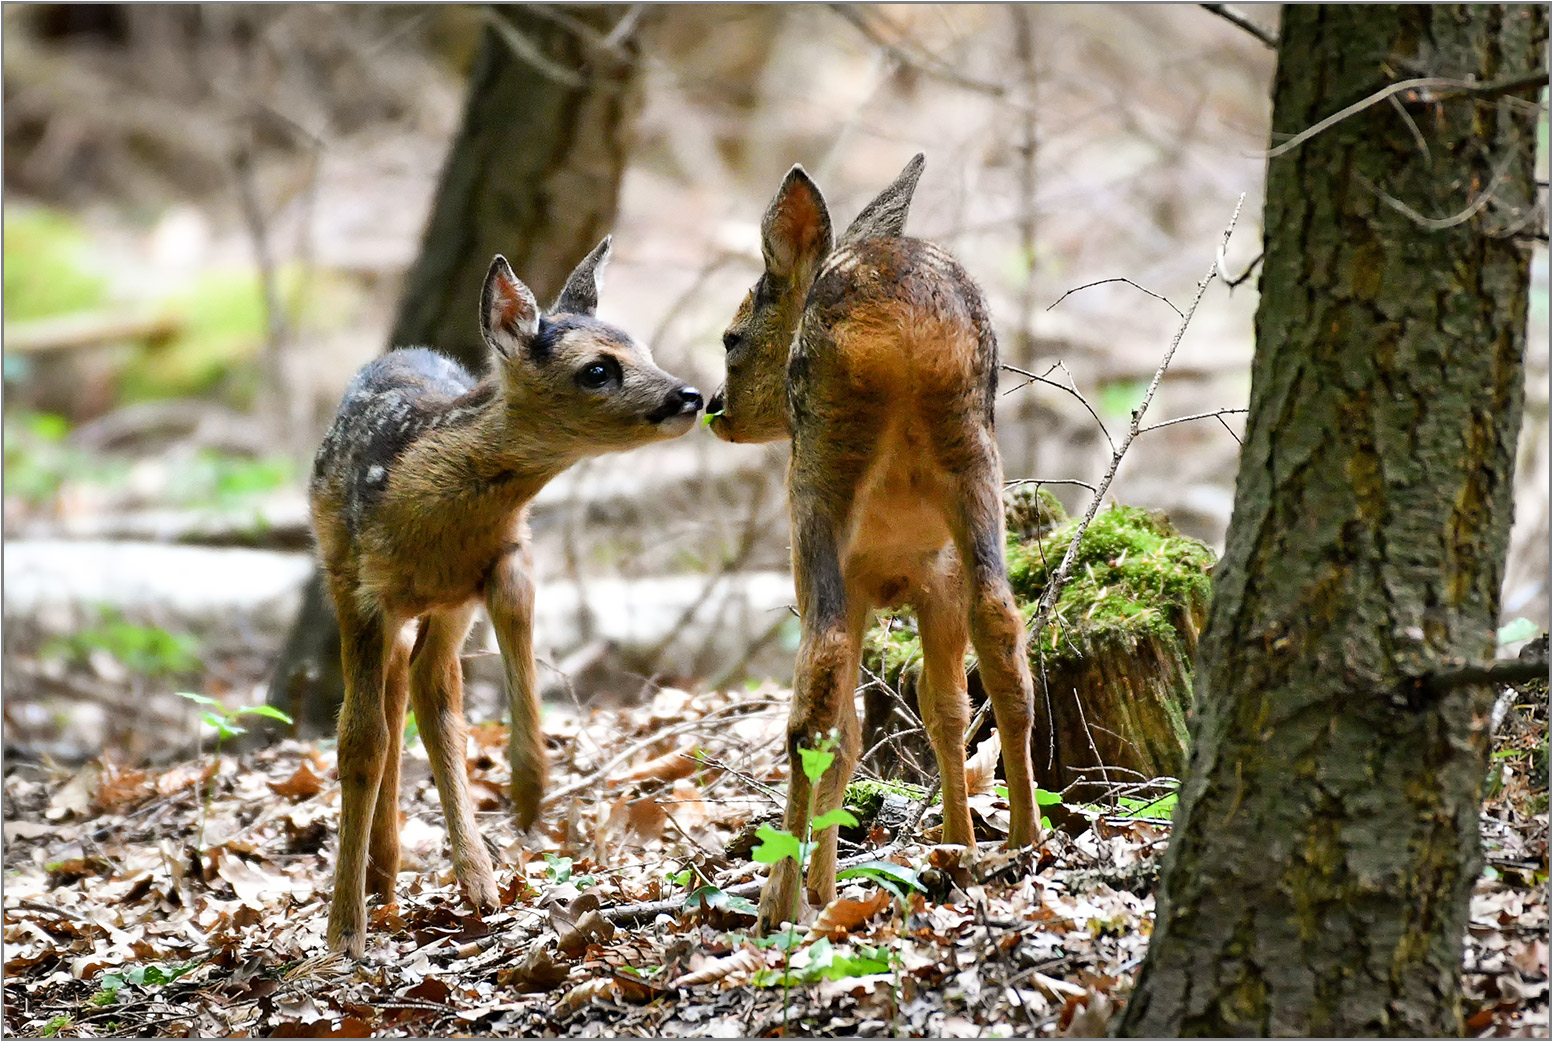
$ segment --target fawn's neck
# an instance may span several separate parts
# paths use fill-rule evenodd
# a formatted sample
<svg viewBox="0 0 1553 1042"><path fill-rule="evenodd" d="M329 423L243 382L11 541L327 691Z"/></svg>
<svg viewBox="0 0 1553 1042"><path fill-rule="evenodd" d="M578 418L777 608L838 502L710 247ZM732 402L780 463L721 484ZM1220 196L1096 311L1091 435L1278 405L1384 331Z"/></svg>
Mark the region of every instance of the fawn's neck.
<svg viewBox="0 0 1553 1042"><path fill-rule="evenodd" d="M450 436L445 444L430 446L457 473L456 484L475 494L495 493L519 506L538 493L543 486L581 458L582 454L547 436L541 407L527 408L514 390L503 388L494 376L488 376L469 392L453 402L443 423Z"/></svg>

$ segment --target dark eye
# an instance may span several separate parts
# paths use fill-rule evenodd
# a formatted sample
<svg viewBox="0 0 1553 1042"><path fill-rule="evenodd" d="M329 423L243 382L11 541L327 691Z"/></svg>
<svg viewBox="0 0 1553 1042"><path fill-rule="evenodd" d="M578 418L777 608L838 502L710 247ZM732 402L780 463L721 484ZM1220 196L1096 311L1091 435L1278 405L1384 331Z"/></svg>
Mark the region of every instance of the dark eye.
<svg viewBox="0 0 1553 1042"><path fill-rule="evenodd" d="M724 334L722 340L725 351L731 352L737 348L742 341L742 335L730 331Z"/></svg>
<svg viewBox="0 0 1553 1042"><path fill-rule="evenodd" d="M585 367L577 373L577 380L580 386L587 389L600 389L609 383L612 375L611 371L604 363L596 362Z"/></svg>

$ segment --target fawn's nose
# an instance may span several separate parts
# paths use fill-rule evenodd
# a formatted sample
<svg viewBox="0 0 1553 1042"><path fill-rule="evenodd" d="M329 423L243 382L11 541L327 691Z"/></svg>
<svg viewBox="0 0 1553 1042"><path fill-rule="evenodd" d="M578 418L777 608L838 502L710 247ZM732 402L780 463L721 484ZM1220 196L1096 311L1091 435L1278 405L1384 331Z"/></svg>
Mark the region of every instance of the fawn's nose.
<svg viewBox="0 0 1553 1042"><path fill-rule="evenodd" d="M685 386L680 389L678 393L681 405L681 412L695 413L702 407L703 399L699 390L691 386Z"/></svg>
<svg viewBox="0 0 1553 1042"><path fill-rule="evenodd" d="M714 414L721 413L724 409L725 394L723 390L719 389L711 398L706 407L708 412Z"/></svg>

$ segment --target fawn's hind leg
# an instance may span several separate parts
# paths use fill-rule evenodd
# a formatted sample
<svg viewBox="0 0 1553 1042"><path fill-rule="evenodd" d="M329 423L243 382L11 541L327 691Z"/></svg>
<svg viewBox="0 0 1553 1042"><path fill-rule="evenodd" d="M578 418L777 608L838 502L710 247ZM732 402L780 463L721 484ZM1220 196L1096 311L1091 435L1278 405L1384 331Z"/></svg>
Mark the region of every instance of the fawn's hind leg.
<svg viewBox="0 0 1553 1042"><path fill-rule="evenodd" d="M422 631L410 663L410 690L420 735L427 751L447 825L456 877L471 905L482 912L500 905L492 864L476 825L468 787L466 763L467 733L462 707L462 671L459 654L475 610L470 606L426 614L422 621Z"/></svg>
<svg viewBox="0 0 1553 1042"><path fill-rule="evenodd" d="M964 742L969 715L964 657L968 642L965 588L956 566L935 576L914 602L923 654L923 667L917 690L921 719L937 761L943 796L943 843L970 845L974 839L967 797Z"/></svg>
<svg viewBox="0 0 1553 1042"><path fill-rule="evenodd" d="M335 598L342 637L342 661L346 690L339 721L337 754L341 793L339 842L327 937L331 949L345 950L358 959L364 953L366 928L365 875L369 837L385 762L388 739L384 707L384 680L387 661L387 624L380 614L363 614L354 607L349 593Z"/></svg>
<svg viewBox="0 0 1553 1042"><path fill-rule="evenodd" d="M508 554L494 566L486 582L486 603L502 655L511 719L509 758L511 770L511 793L517 825L526 831L537 821L548 774L548 764L540 722L539 696L533 652L533 597L532 561L526 546Z"/></svg>
<svg viewBox="0 0 1553 1042"><path fill-rule="evenodd" d="M383 767L372 819L366 876L367 893L377 896L385 903L393 902L401 854L399 838L399 811L398 800L400 785L401 747L408 690L408 667L410 648L408 635L402 631L393 640L385 673L384 696L386 739Z"/></svg>
<svg viewBox="0 0 1553 1042"><path fill-rule="evenodd" d="M1012 819L1007 844L1011 849L1040 842L1041 834L1035 805L1031 741L1034 710L1033 687L1027 656L1023 623L1008 582L1004 553L1004 523L1001 497L1002 467L989 435L981 465L962 472L968 475L960 484L953 528L967 583L970 637L977 654L981 679L990 700L999 733Z"/></svg>

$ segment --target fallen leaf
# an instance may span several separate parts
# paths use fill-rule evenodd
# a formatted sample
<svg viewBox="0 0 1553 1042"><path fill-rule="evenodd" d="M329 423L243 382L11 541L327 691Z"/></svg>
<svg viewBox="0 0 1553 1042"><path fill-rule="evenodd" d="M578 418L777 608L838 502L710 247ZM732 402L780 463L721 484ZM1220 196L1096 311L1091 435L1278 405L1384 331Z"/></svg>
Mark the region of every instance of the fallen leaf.
<svg viewBox="0 0 1553 1042"><path fill-rule="evenodd" d="M541 992L548 991L565 981L570 971L568 966L555 961L549 948L535 947L530 949L521 962L516 966L499 970L497 976L498 983L521 992Z"/></svg>
<svg viewBox="0 0 1553 1042"><path fill-rule="evenodd" d="M991 793L996 783L996 767L1000 756L1001 748L996 728L994 728L990 736L978 745L972 754L965 762L965 772L968 795Z"/></svg>
<svg viewBox="0 0 1553 1042"><path fill-rule="evenodd" d="M806 935L806 940L811 941L823 936L828 937L833 941L838 940L866 922L890 904L891 895L882 889L874 890L870 897L859 900L840 897L834 899L822 909Z"/></svg>
<svg viewBox="0 0 1553 1042"><path fill-rule="evenodd" d="M276 794L295 800L311 798L323 790L324 781L313 770L310 761L304 758L299 763L294 773L284 782L268 782L269 786Z"/></svg>
<svg viewBox="0 0 1553 1042"><path fill-rule="evenodd" d="M678 988L693 987L721 980L735 973L752 973L765 965L764 954L753 948L742 948L727 956L707 961L699 969L683 975L672 982L672 986Z"/></svg>

